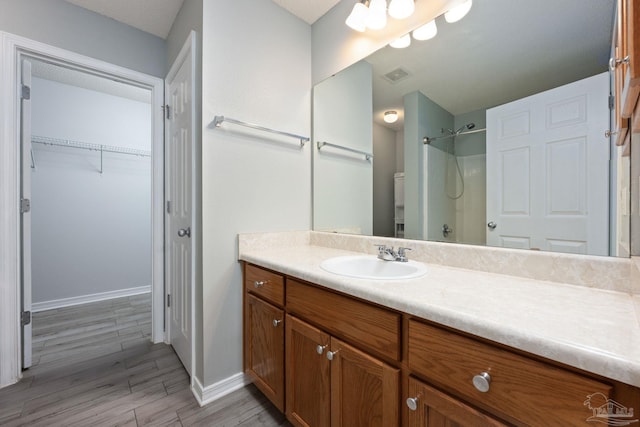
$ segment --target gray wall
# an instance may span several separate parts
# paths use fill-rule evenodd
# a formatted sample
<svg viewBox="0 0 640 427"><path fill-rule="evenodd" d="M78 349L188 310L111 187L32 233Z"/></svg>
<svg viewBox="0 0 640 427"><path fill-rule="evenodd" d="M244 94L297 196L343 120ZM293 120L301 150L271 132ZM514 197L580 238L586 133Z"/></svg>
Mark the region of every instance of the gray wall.
<svg viewBox="0 0 640 427"><path fill-rule="evenodd" d="M373 123L373 150L374 154L373 171L373 235L394 237L394 174L396 171L396 132L393 130L379 124Z"/></svg>
<svg viewBox="0 0 640 427"><path fill-rule="evenodd" d="M354 154L330 147L323 148L319 151L313 145L313 226L316 231L340 231L371 235L373 220L373 161L365 160L364 155ZM371 65L365 61L361 61L315 86L313 92L313 141L323 141L369 153L373 151L372 122L372 72Z"/></svg>
<svg viewBox="0 0 640 427"><path fill-rule="evenodd" d="M102 175L100 172L100 152L33 144L36 167L32 172L32 290L34 303L48 302L151 285L151 158L117 154L104 154ZM51 81L34 78L32 86L32 133L39 136L150 150L151 142L150 104L143 103Z"/></svg>
<svg viewBox="0 0 640 427"><path fill-rule="evenodd" d="M0 31L4 31L128 68L159 77L165 77L166 47L163 39L144 32L61 0L0 0Z"/></svg>
<svg viewBox="0 0 640 427"><path fill-rule="evenodd" d="M203 53L202 238L203 262L202 297L196 310L202 318L203 352L197 356L203 358L202 384L206 387L242 372L242 280L241 267L237 260L237 234L243 232L307 230L311 227L311 143L300 148L298 140L257 132L228 123L215 130L208 126L215 115L222 115L301 135L310 135L311 75L311 27L270 1L240 0L219 0L203 3Z"/></svg>

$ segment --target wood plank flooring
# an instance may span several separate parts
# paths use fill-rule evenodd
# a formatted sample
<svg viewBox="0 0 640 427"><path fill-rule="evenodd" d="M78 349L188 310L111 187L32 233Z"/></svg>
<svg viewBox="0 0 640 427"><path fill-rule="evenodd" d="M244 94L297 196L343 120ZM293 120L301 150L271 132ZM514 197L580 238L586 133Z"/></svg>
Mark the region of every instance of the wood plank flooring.
<svg viewBox="0 0 640 427"><path fill-rule="evenodd" d="M33 366L25 372L22 380L14 385L0 389L0 425L5 426L271 426L291 426L281 414L252 384L201 408L190 390L188 376L171 346L150 343L151 309L150 295L146 294L95 303L40 312L33 315Z"/></svg>

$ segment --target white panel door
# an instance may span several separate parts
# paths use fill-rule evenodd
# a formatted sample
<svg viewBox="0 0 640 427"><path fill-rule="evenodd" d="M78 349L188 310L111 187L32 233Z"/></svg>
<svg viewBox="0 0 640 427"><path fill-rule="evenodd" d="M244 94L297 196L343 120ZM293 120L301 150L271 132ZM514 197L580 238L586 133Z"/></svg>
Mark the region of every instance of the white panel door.
<svg viewBox="0 0 640 427"><path fill-rule="evenodd" d="M167 178L166 194L167 202L166 240L167 246L167 283L169 304L168 311L168 334L169 340L187 371L191 374L192 365L192 247L193 219L192 176L194 118L193 97L193 53L191 49L186 56L179 57L174 66L169 74L166 93L169 109L166 132Z"/></svg>
<svg viewBox="0 0 640 427"><path fill-rule="evenodd" d="M487 110L487 245L594 255L608 255L608 214L609 148L605 132L609 127L608 97L609 93L609 78L607 72L595 76Z"/></svg>
<svg viewBox="0 0 640 427"><path fill-rule="evenodd" d="M31 63L27 60L21 60L21 83L22 87L21 106L21 171L21 237L22 247L21 266L22 288L22 313L29 313L26 317L27 322L23 322L22 331L22 368L26 369L32 365L32 326L30 318L32 299L31 242L31 215L30 211L31 189L32 157L31 130L31 102L30 98L31 80Z"/></svg>

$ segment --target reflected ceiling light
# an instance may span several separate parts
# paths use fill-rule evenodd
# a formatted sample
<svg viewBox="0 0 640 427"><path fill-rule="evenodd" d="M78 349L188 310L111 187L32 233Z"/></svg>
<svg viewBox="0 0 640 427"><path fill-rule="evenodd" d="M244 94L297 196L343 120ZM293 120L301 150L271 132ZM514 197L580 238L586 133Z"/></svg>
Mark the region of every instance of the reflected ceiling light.
<svg viewBox="0 0 640 427"><path fill-rule="evenodd" d="M388 12L390 16L396 19L404 19L408 17L414 13L415 7L414 0L391 0L389 5Z"/></svg>
<svg viewBox="0 0 640 427"><path fill-rule="evenodd" d="M386 111L384 114L383 120L387 123L393 123L397 121L398 119L398 115L397 111Z"/></svg>
<svg viewBox="0 0 640 427"><path fill-rule="evenodd" d="M408 47L411 43L411 38L409 34L405 34L407 35L402 36L399 38L390 43L389 46L393 47L394 48L404 48Z"/></svg>
<svg viewBox="0 0 640 427"><path fill-rule="evenodd" d="M437 28L436 24L435 19L416 29L412 32L413 38L421 41L428 40L436 36L437 32Z"/></svg>
<svg viewBox="0 0 640 427"><path fill-rule="evenodd" d="M386 0L371 0L369 7L369 12L368 16L366 20L366 26L371 29L377 30L385 27L387 22Z"/></svg>
<svg viewBox="0 0 640 427"><path fill-rule="evenodd" d="M367 19L369 15L369 10L364 2L357 2L354 6L350 14L345 21L346 25L355 30L363 33L366 29L366 25Z"/></svg>
<svg viewBox="0 0 640 427"><path fill-rule="evenodd" d="M454 7L445 13L445 20L449 23L457 22L461 19L468 13L472 6L472 0L468 0Z"/></svg>

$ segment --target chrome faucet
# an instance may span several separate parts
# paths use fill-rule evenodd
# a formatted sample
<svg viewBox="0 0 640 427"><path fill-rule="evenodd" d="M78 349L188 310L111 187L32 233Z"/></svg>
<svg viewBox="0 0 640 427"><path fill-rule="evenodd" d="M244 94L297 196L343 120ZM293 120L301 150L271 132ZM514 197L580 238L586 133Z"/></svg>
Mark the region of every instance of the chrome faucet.
<svg viewBox="0 0 640 427"><path fill-rule="evenodd" d="M407 259L405 250L412 250L409 248L399 247L397 253L394 249L393 246L389 247L385 245L374 245L378 247L378 258L385 261L389 261L408 262L408 257Z"/></svg>

